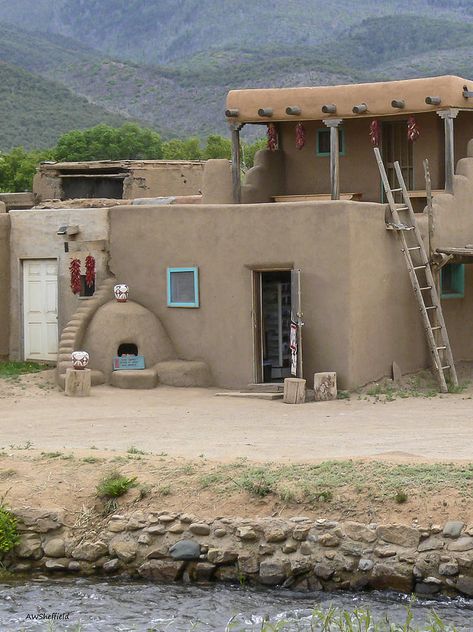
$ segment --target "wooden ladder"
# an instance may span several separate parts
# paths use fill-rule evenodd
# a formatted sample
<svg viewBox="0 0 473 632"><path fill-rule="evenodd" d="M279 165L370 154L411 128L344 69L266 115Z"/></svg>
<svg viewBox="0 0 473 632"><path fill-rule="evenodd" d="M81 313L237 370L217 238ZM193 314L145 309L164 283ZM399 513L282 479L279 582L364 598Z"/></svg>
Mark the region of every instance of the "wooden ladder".
<svg viewBox="0 0 473 632"><path fill-rule="evenodd" d="M458 381L447 331L438 294L428 258L418 226L399 163L394 163L395 172L399 187L391 190L391 188L379 149L374 150L384 188L392 216L392 222L387 224L387 229L396 231L401 242L401 250L404 256L412 285L422 318L429 348L432 356L434 370L438 379L441 392L448 393L448 384L458 387ZM395 203L394 195L397 191L402 194L403 204Z"/></svg>

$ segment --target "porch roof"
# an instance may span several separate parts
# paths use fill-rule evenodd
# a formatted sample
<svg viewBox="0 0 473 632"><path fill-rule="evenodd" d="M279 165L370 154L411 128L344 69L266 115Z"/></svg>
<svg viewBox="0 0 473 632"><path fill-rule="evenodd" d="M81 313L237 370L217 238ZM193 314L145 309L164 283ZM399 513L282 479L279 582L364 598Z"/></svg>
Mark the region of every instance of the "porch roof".
<svg viewBox="0 0 473 632"><path fill-rule="evenodd" d="M452 108L473 109L473 93L469 94L473 89L473 82L456 76L449 75L437 77L384 82L331 86L233 90L228 93L226 104L226 115L230 123L266 123L270 122L337 119L368 118L437 111ZM335 110L323 112L322 106L335 106ZM434 98L433 104L426 102L427 97ZM399 102L403 104L395 106L392 102Z"/></svg>

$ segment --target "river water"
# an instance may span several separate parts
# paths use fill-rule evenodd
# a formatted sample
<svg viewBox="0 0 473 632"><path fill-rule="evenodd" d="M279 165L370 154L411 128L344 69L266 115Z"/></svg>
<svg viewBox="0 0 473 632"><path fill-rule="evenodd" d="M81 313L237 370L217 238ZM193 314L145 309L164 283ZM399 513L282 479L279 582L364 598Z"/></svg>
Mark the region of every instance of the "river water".
<svg viewBox="0 0 473 632"><path fill-rule="evenodd" d="M163 585L141 582L74 580L61 579L44 582L26 581L0 584L0 632L47 631L61 632L66 631L97 632L197 632L214 631L223 632L232 616L232 632L259 631L264 617L274 624L280 621L290 622L283 630L290 632L309 631L312 608L333 606L350 609L369 607L375 616L381 618L387 614L392 622L405 622L405 607L409 602L409 597L392 593L330 593L296 594L281 590L257 590L243 587ZM412 607L417 625L426 623L433 608L446 623L464 632L473 632L473 600L458 598L453 600L445 599L418 600ZM45 622L48 615L56 622L52 624Z"/></svg>

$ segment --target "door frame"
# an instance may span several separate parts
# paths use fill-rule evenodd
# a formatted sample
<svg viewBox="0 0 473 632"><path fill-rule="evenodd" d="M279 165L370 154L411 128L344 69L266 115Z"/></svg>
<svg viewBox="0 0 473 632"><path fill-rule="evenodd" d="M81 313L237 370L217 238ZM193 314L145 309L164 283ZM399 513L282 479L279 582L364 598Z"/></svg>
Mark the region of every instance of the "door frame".
<svg viewBox="0 0 473 632"><path fill-rule="evenodd" d="M385 165L388 177L393 188L397 188L397 184L391 182L394 167L389 167L386 154L386 149L384 141L385 130L389 127L396 123L399 125L405 122L405 136L411 159L411 165L406 166L400 165L406 184L408 190L415 189L414 149L414 143L413 143L407 139L407 127L408 119L403 117L390 117L381 121L381 144L380 148L383 161ZM380 178L380 198L382 204L386 203L384 188ZM408 178L405 177L405 170L408 169ZM399 161L399 157L394 159ZM399 194L394 194L396 198ZM408 181L410 176L411 182Z"/></svg>
<svg viewBox="0 0 473 632"><path fill-rule="evenodd" d="M42 256L25 256L18 259L19 268L18 272L19 276L19 286L20 290L19 301L19 317L20 325L19 329L20 339L19 343L20 356L23 361L26 361L26 324L25 301L25 278L24 263L31 261L55 261L57 270L56 276L57 282L57 310L58 332L58 351L59 349L59 313L60 309L59 294L59 258L54 256L40 257ZM50 362L53 360L43 360L46 362Z"/></svg>
<svg viewBox="0 0 473 632"><path fill-rule="evenodd" d="M253 358L253 384L263 384L263 345L262 306L262 293L261 274L268 272L291 272L295 269L293 264L276 265L251 267L252 312L252 326L253 334L252 338Z"/></svg>

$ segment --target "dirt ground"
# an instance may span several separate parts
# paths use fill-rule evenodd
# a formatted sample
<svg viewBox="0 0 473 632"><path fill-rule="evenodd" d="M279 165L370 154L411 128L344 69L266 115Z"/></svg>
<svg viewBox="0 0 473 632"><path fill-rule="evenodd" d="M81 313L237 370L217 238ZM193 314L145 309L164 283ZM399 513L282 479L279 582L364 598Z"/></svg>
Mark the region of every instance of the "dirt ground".
<svg viewBox="0 0 473 632"><path fill-rule="evenodd" d="M470 462L472 458L473 388L470 384L459 394L424 396L411 388L409 397L377 385L338 401L289 406L281 402L215 397L215 389L175 389L163 386L151 391L126 391L103 386L93 389L91 398L71 399L55 388L52 370L0 381L0 495L9 506L63 507L79 522L90 512L102 509L95 490L97 484L112 468L137 479L138 485L119 502L142 508L148 506L189 512L203 518L220 515L259 516L275 515L344 518L370 522L418 520L422 524L440 523L449 518L461 518L473 524L473 487L470 483ZM271 481L264 495L254 488L263 478ZM334 464L315 466L330 459Z"/></svg>

